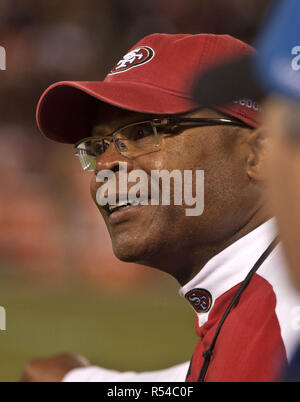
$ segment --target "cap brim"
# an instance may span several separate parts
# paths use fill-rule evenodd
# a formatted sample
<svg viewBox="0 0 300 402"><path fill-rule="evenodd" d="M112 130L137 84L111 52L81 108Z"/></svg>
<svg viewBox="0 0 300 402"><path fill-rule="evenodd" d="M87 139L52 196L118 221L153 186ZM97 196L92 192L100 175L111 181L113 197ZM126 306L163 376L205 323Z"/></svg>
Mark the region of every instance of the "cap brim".
<svg viewBox="0 0 300 402"><path fill-rule="evenodd" d="M170 114L183 113L197 108L197 104L192 99L178 93L172 93L163 89L139 83L113 82L78 82L64 81L52 85L44 92L39 101L36 115L37 123L41 132L49 138L56 141L66 143L75 143L81 139L89 136L93 125L96 111L99 106L99 101L105 102L117 107L136 112L154 114Z"/></svg>
<svg viewBox="0 0 300 402"><path fill-rule="evenodd" d="M265 95L265 93L259 84L255 76L253 64L253 56L248 56L229 63L223 64L216 67L203 74L196 83L193 92L194 100L200 105L206 107L219 106L234 101L247 98L256 101L260 101Z"/></svg>

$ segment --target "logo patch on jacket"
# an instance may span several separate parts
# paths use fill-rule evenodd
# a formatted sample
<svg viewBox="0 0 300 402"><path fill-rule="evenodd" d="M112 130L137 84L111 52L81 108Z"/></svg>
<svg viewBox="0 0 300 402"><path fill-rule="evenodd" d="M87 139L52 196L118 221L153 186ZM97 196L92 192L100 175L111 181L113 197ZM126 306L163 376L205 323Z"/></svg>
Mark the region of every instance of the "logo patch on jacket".
<svg viewBox="0 0 300 402"><path fill-rule="evenodd" d="M109 74L114 74L123 72L128 70L134 67L144 64L148 62L153 58L155 53L153 49L147 46L141 46L131 51L124 56L112 69Z"/></svg>
<svg viewBox="0 0 300 402"><path fill-rule="evenodd" d="M212 297L210 293L207 290L203 289L196 288L188 292L185 296L186 298L190 303L196 312L200 313L204 313L209 311L212 304Z"/></svg>

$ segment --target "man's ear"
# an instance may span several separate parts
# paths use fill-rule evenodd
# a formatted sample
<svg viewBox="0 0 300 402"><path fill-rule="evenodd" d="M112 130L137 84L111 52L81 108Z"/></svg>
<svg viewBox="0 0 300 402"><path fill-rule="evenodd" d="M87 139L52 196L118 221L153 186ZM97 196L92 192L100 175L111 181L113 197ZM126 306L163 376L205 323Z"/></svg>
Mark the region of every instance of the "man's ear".
<svg viewBox="0 0 300 402"><path fill-rule="evenodd" d="M256 181L261 181L265 180L266 170L266 164L267 156L269 145L269 141L266 130L262 126L260 128L253 130L250 135L248 142L250 149L250 151L247 162L247 170L248 176L252 179Z"/></svg>

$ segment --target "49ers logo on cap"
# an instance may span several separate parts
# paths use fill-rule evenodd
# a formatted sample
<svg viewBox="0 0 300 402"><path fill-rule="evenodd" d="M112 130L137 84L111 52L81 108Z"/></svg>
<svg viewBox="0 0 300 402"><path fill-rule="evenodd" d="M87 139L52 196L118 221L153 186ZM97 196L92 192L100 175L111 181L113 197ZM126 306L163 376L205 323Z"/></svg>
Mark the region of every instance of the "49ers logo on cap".
<svg viewBox="0 0 300 402"><path fill-rule="evenodd" d="M128 70L132 68L148 62L153 58L155 53L153 49L147 46L141 46L131 51L124 56L112 69L109 74L114 74L123 72Z"/></svg>

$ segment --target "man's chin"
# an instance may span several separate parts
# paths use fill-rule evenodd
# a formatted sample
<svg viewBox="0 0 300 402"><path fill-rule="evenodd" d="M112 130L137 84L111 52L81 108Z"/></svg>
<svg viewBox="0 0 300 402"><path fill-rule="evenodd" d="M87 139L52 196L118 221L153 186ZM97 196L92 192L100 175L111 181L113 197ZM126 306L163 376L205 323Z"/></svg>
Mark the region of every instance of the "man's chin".
<svg viewBox="0 0 300 402"><path fill-rule="evenodd" d="M130 263L138 263L138 258L130 253L126 253L117 251L114 250L114 254L120 261Z"/></svg>
<svg viewBox="0 0 300 402"><path fill-rule="evenodd" d="M133 244L133 242L129 242L120 244L119 242L113 241L112 244L114 255L120 260L124 262L136 263L138 264L143 258L144 252L141 248L137 247L137 244Z"/></svg>

